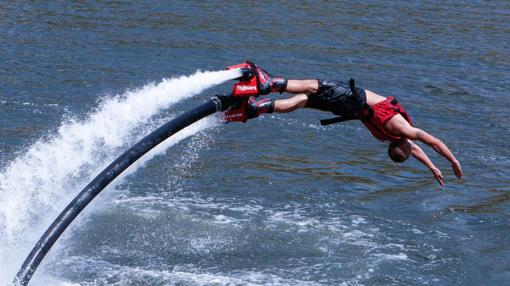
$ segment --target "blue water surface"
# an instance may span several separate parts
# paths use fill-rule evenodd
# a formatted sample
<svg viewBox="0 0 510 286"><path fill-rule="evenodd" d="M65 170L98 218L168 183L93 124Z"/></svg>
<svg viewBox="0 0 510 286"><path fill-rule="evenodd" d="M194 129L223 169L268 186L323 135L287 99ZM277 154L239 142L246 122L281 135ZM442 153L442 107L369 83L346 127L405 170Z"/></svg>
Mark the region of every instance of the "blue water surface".
<svg viewBox="0 0 510 286"><path fill-rule="evenodd" d="M321 127L318 121L332 115L308 109L288 114L271 114L244 124L236 123L214 127L178 143L122 181L88 218L71 232L67 240L44 264L44 271L59 280L85 285L502 285L510 281L510 187L509 99L510 81L510 1L348 1L136 1L132 2L82 1L31 2L7 1L0 4L0 161L6 166L37 140L52 135L67 118L84 119L102 98L173 76L193 74L196 70L219 70L250 58L272 73L292 78L356 79L359 86L397 98L407 108L416 124L445 142L461 162L465 176L457 181L448 162L429 148L425 148L445 176L447 185L441 189L429 171L417 162L394 163L386 156L386 144L376 141L359 121ZM231 81L172 107L171 112L178 113L195 106L216 92L229 92ZM288 94L273 94L273 98L286 98Z"/></svg>

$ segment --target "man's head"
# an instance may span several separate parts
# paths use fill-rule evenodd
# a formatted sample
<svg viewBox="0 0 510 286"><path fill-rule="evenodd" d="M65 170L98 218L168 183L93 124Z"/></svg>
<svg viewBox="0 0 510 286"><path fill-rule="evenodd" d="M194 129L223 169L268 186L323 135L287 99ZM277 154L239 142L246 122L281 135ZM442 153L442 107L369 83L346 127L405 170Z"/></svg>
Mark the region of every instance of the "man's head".
<svg viewBox="0 0 510 286"><path fill-rule="evenodd" d="M391 143L388 149L388 154L391 159L395 162L399 162L399 163L403 162L408 159L412 151L412 144L406 139L397 142Z"/></svg>

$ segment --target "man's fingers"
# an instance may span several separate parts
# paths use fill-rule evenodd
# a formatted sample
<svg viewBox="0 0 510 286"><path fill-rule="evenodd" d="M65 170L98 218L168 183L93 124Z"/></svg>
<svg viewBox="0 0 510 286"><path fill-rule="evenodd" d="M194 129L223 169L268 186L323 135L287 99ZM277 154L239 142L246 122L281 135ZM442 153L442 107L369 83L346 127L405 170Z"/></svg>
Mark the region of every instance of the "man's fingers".
<svg viewBox="0 0 510 286"><path fill-rule="evenodd" d="M444 178L440 170L436 168L437 169L433 169L433 173L435 178L442 187L444 186Z"/></svg>
<svg viewBox="0 0 510 286"><path fill-rule="evenodd" d="M443 187L444 185L444 179L442 175L443 174L436 174L436 179L441 186Z"/></svg>
<svg viewBox="0 0 510 286"><path fill-rule="evenodd" d="M463 173L461 167L459 163L455 163L454 165L453 163L453 169L456 176L456 177L460 179L463 175Z"/></svg>

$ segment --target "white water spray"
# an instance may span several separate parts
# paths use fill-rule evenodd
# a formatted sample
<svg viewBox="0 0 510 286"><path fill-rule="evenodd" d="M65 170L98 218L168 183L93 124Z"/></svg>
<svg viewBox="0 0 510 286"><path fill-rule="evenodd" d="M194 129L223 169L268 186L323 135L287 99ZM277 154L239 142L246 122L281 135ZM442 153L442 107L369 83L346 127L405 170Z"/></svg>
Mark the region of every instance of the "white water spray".
<svg viewBox="0 0 510 286"><path fill-rule="evenodd" d="M141 137L140 129L151 122L153 116L177 102L200 93L205 89L241 75L239 69L214 72L198 72L191 76L167 79L158 84L149 84L138 90L129 91L122 95L104 100L95 111L82 121L70 120L62 124L55 135L48 139L42 139L33 144L26 152L7 164L0 174L0 285L8 285L31 248L49 224L69 201L96 175L109 163ZM142 162L171 146L181 139L200 131L211 125L198 122L188 130L183 130L183 134L144 156ZM137 164L128 169L131 173L142 164Z"/></svg>

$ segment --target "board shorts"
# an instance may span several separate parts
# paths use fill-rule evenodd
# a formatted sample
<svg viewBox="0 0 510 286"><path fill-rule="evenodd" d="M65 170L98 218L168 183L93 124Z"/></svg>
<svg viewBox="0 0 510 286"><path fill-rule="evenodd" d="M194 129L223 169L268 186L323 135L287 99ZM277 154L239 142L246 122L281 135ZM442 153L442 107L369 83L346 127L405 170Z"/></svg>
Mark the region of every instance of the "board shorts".
<svg viewBox="0 0 510 286"><path fill-rule="evenodd" d="M306 107L325 111L329 111L337 115L346 116L351 116L363 110L366 103L366 94L364 89L360 88L356 88L357 96L351 92L348 84L342 82L322 80L318 80L318 90L317 93L307 94L308 99Z"/></svg>

